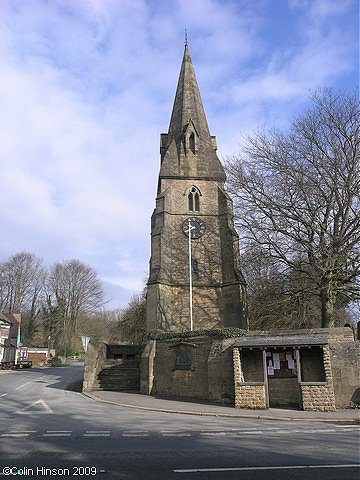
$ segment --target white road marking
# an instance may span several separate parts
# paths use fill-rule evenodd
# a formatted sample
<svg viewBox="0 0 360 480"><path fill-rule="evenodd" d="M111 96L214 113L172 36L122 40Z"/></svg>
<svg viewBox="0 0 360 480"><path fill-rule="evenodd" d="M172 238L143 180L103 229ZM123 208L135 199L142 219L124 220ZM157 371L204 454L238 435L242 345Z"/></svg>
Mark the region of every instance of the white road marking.
<svg viewBox="0 0 360 480"><path fill-rule="evenodd" d="M300 433L312 433L310 434L317 433L321 433L319 434L326 433L335 433L335 432L339 433L339 431L335 429L313 429L309 430L304 430Z"/></svg>
<svg viewBox="0 0 360 480"><path fill-rule="evenodd" d="M111 431L109 430L86 430L85 434L86 433L111 433Z"/></svg>
<svg viewBox="0 0 360 480"><path fill-rule="evenodd" d="M0 397L3 397L9 394L7 393L3 393L5 394L0 395Z"/></svg>
<svg viewBox="0 0 360 480"><path fill-rule="evenodd" d="M46 432L42 435L55 435L59 434L70 435L73 433L72 430L46 430Z"/></svg>
<svg viewBox="0 0 360 480"><path fill-rule="evenodd" d="M72 435L72 433L45 433L41 436L46 437L68 437Z"/></svg>
<svg viewBox="0 0 360 480"><path fill-rule="evenodd" d="M254 435L259 434L263 434L263 431L257 430L252 430L250 431L243 431L237 432L237 435L243 435L241 434L247 435L256 434Z"/></svg>
<svg viewBox="0 0 360 480"><path fill-rule="evenodd" d="M122 434L122 437L149 437L149 434L134 433L132 434Z"/></svg>
<svg viewBox="0 0 360 480"><path fill-rule="evenodd" d="M149 430L124 430L123 433L127 434L148 433L149 433Z"/></svg>
<svg viewBox="0 0 360 480"><path fill-rule="evenodd" d="M1 434L0 436L3 437L27 437L31 434L27 433L4 433L6 434Z"/></svg>
<svg viewBox="0 0 360 480"><path fill-rule="evenodd" d="M111 433L110 431L85 431L87 432L83 434L83 437L109 437Z"/></svg>
<svg viewBox="0 0 360 480"><path fill-rule="evenodd" d="M224 432L203 432L201 433L200 434L200 435L205 436L223 436L227 434Z"/></svg>
<svg viewBox="0 0 360 480"><path fill-rule="evenodd" d="M334 425L332 426L339 429L340 428L346 430L344 431L349 430L360 430L360 426L352 425Z"/></svg>
<svg viewBox="0 0 360 480"><path fill-rule="evenodd" d="M189 433L163 433L162 435L165 437L189 437L192 435Z"/></svg>
<svg viewBox="0 0 360 480"><path fill-rule="evenodd" d="M320 434L325 433L342 433L334 428L326 428L322 429L310 429L306 430L306 429L300 430L302 429L288 430L280 429L276 430L276 429L267 430L259 431L261 430L238 431L237 432L233 431L228 433L233 436L257 434L272 434L291 435L295 433L306 434L312 434L316 433ZM345 429L346 433L347 432L352 430L357 431L359 427L354 427Z"/></svg>
<svg viewBox="0 0 360 480"><path fill-rule="evenodd" d="M36 430L17 430L19 431L6 432L9 433L35 433L38 431Z"/></svg>
<svg viewBox="0 0 360 480"><path fill-rule="evenodd" d="M222 429L211 429L213 430L207 429L201 429L200 432L205 432L203 433L210 432L222 432L224 431L223 427Z"/></svg>
<svg viewBox="0 0 360 480"><path fill-rule="evenodd" d="M160 433L165 434L183 433L185 432L181 430L161 430Z"/></svg>
<svg viewBox="0 0 360 480"><path fill-rule="evenodd" d="M173 471L176 473L187 473L210 472L219 472L242 471L257 471L280 470L305 469L312 469L335 468L349 468L360 467L360 464L336 464L334 465L306 465L284 466L255 467L215 468L193 469L174 469Z"/></svg>
<svg viewBox="0 0 360 480"><path fill-rule="evenodd" d="M20 386L15 388L15 390L17 390L31 383L30 381L28 382L24 383L26 384L20 385Z"/></svg>
<svg viewBox="0 0 360 480"><path fill-rule="evenodd" d="M16 414L29 414L27 415L36 414L54 414L54 413L44 400L40 399L39 400L34 402L28 406L23 408L24 409L17 410L12 413ZM42 410L38 410L38 408L31 410L34 407L40 406L39 405L44 409Z"/></svg>

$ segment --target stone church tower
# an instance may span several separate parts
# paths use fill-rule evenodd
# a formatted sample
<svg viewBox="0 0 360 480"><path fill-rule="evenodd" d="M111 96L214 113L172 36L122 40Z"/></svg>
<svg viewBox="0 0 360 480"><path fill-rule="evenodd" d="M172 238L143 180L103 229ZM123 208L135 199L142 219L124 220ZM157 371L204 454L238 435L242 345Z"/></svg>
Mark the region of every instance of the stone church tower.
<svg viewBox="0 0 360 480"><path fill-rule="evenodd" d="M216 327L236 327L247 328L245 309L245 284L240 268L238 237L233 224L232 202L224 189L225 173L216 153L216 138L210 134L188 46L186 44L168 132L161 135L160 142L161 163L155 209L151 221L151 253L147 300L147 330L159 329L167 331L185 331L190 329L189 283L190 283L188 226L195 227L191 230L193 302L193 330Z"/></svg>

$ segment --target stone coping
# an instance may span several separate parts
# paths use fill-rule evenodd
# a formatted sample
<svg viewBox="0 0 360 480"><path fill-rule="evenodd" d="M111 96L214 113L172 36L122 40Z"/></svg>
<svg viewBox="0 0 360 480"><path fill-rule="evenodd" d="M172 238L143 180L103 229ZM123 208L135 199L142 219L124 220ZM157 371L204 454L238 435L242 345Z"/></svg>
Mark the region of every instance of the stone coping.
<svg viewBox="0 0 360 480"><path fill-rule="evenodd" d="M297 348L311 346L323 346L328 344L328 338L322 335L310 336L291 335L279 337L269 335L271 336L261 336L257 337L243 338L236 340L234 347L241 348L270 348L279 347L290 348L295 347Z"/></svg>
<svg viewBox="0 0 360 480"><path fill-rule="evenodd" d="M324 381L326 382L318 381L320 382L300 382L300 385L309 386L325 386L329 385L329 382Z"/></svg>
<svg viewBox="0 0 360 480"><path fill-rule="evenodd" d="M263 386L266 384L263 382L240 382L242 383L237 383L237 386Z"/></svg>

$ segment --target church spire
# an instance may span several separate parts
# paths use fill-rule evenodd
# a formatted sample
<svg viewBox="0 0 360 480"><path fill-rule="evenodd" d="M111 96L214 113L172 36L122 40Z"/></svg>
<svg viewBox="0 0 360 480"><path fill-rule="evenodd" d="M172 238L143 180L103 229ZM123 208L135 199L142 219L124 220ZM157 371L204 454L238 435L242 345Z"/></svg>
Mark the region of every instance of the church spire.
<svg viewBox="0 0 360 480"><path fill-rule="evenodd" d="M185 177L210 178L225 181L224 169L216 155L216 139L210 133L200 93L193 65L191 59L186 34L184 53L171 116L168 133L161 136L161 145L162 165L160 177L171 175Z"/></svg>
<svg viewBox="0 0 360 480"><path fill-rule="evenodd" d="M210 141L210 134L198 85L193 65L191 60L187 38L186 39L183 58L177 88L169 128L169 135L177 140L182 135L184 127L187 126L190 120L192 121L203 138Z"/></svg>

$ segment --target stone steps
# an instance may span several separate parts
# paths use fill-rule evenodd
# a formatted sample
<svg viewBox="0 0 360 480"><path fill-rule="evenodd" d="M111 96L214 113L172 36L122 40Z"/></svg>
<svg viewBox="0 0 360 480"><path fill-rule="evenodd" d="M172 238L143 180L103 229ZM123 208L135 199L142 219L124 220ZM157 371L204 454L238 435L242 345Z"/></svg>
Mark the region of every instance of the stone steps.
<svg viewBox="0 0 360 480"><path fill-rule="evenodd" d="M93 390L123 391L138 391L140 387L140 377L139 362L131 362L121 363L108 361L104 364L100 372L98 373L93 385Z"/></svg>
<svg viewBox="0 0 360 480"><path fill-rule="evenodd" d="M99 390L120 391L127 391L129 390L138 391L140 387L140 382L138 381L131 382L131 381L116 383L117 382L112 383L95 381L93 385L93 390Z"/></svg>

